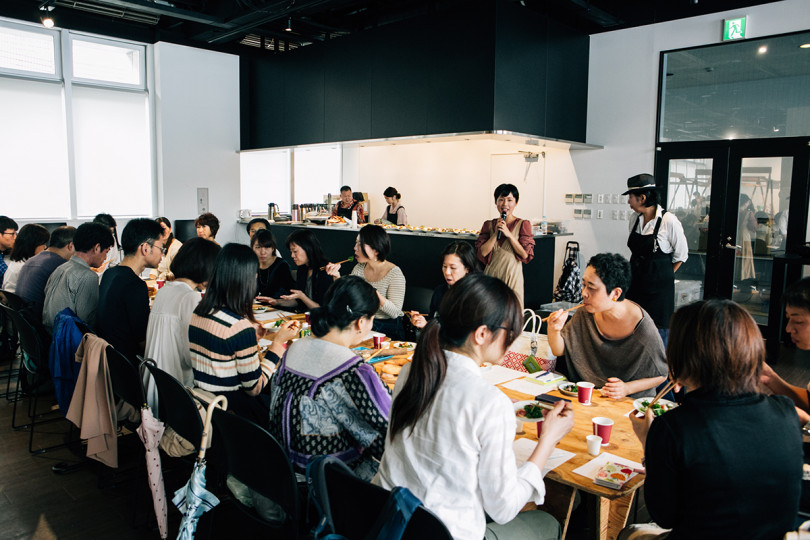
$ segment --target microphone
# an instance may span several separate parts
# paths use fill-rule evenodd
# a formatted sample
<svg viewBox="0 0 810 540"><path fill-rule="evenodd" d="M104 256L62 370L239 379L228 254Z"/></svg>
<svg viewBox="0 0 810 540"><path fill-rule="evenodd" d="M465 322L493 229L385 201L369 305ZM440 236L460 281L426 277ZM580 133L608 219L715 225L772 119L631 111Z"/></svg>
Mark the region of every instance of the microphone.
<svg viewBox="0 0 810 540"><path fill-rule="evenodd" d="M500 218L505 221L505 220L507 216L506 212L502 212ZM502 233L500 229L499 228L497 235L497 240L500 240L502 235Z"/></svg>

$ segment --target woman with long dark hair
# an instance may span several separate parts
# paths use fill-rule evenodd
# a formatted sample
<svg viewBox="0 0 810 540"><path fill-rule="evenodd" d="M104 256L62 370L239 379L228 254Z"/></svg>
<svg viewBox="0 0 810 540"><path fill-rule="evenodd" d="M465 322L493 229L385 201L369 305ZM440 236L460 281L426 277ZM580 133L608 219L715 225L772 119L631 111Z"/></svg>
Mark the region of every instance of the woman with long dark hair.
<svg viewBox="0 0 810 540"><path fill-rule="evenodd" d="M165 217L159 217L155 219L160 225L163 231L160 238L163 242L165 250L157 269L157 279L162 280L172 279L174 277L170 271L171 263L183 244L173 235L171 221Z"/></svg>
<svg viewBox="0 0 810 540"><path fill-rule="evenodd" d="M436 287L431 298L429 310L427 317L420 315L415 315L410 318L413 326L420 329L425 327L428 320L436 317L442 300L447 291L460 280L469 274L480 272L480 266L477 260L473 246L469 242L457 241L448 245L441 254L443 283Z"/></svg>
<svg viewBox="0 0 810 540"><path fill-rule="evenodd" d="M559 523L543 512L519 512L528 501L543 503L545 492L541 471L556 444L574 426L571 404L560 403L545 416L544 425L537 446L526 463L518 469L513 451L515 419L512 403L507 396L482 378L479 367L485 361L499 364L508 347L521 332L522 315L518 298L508 286L498 279L480 274L472 274L451 287L439 309L439 317L429 322L420 336L412 363L403 367L396 384L385 453L375 482L387 488L404 485L444 521L455 539L494 537L525 538L514 530L523 527L531 531L531 538L559 538ZM497 524L486 525L485 515L489 515Z"/></svg>
<svg viewBox="0 0 810 540"><path fill-rule="evenodd" d="M295 285L293 281L288 263L282 258L276 255L277 251L277 246L275 238L269 230L259 229L252 237L250 243L251 247L258 258L259 266L257 277L257 300L268 302L272 299L279 298L283 295L288 295Z"/></svg>
<svg viewBox="0 0 810 540"><path fill-rule="evenodd" d="M686 390L682 405L656 418L650 408L642 418L630 414L633 428L644 449L646 469L645 499L650 515L659 526L640 525L624 531L620 538L649 539L666 537L670 540L708 538L776 539L793 529L798 510L802 475L802 444L798 419L792 402L784 396L768 396L759 392L758 384L765 360L764 342L754 319L740 306L728 300L715 299L700 301L681 308L672 317L667 354L670 380Z"/></svg>
<svg viewBox="0 0 810 540"><path fill-rule="evenodd" d="M203 389L228 398L230 410L263 426L267 426L267 408L261 400L253 398L261 393L275 368L272 362L260 357L257 341L266 334L266 330L255 320L252 307L255 296L258 261L252 250L247 246L232 243L226 245L218 254L204 297L195 309L190 321L189 336L191 362L195 385ZM298 329L297 321L286 321L275 334L269 354L272 360L280 357L284 351L283 344L294 336Z"/></svg>
<svg viewBox="0 0 810 540"><path fill-rule="evenodd" d="M313 336L300 339L292 345L284 356L273 378L270 414L270 431L283 445L296 468L302 472L313 456L326 454L335 456L347 463L362 478L371 479L377 469L377 463L382 455L391 401L390 393L372 368L350 349L364 338L370 330L379 303L373 287L358 277L346 276L336 281L327 292L320 307L313 309L310 315Z"/></svg>
<svg viewBox="0 0 810 540"><path fill-rule="evenodd" d="M283 295L280 300L270 300L269 304L287 307L294 307L301 311L311 310L318 307L321 303L326 292L335 279L327 271L332 267L324 254L319 242L313 232L309 230L297 230L288 236L286 244L291 253L292 262L297 266L297 273L295 286L288 295Z"/></svg>
<svg viewBox="0 0 810 540"><path fill-rule="evenodd" d="M123 258L123 251L120 245L119 238L117 231L117 223L112 215L105 213L100 213L95 216L92 223L98 223L108 228L113 236L114 242L112 247L108 252L104 263L95 270L101 275L106 269L119 265Z"/></svg>
<svg viewBox="0 0 810 540"><path fill-rule="evenodd" d="M51 235L44 226L37 224L26 224L19 230L14 245L8 258L7 269L4 275L2 283L2 289L7 292L16 293L16 286L20 271L27 260L32 257L45 250Z"/></svg>

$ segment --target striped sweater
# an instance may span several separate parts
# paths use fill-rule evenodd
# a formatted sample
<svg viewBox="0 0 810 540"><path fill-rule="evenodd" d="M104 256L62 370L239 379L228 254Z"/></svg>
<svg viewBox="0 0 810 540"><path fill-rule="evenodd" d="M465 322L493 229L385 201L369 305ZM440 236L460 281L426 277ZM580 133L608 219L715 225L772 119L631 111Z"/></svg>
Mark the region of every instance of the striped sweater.
<svg viewBox="0 0 810 540"><path fill-rule="evenodd" d="M243 389L248 390L254 387L260 379L261 373L255 329L249 320L243 319L230 311L220 310L206 316L192 315L189 330L190 355L195 385L205 390L217 393Z"/></svg>
<svg viewBox="0 0 810 540"><path fill-rule="evenodd" d="M375 282L368 281L380 294L386 298L386 301L376 313L375 317L379 319L393 319L403 316L402 308L406 289L406 281L404 275L398 266L393 266L383 278ZM357 263L350 274L358 276L367 281L364 274L366 263Z"/></svg>

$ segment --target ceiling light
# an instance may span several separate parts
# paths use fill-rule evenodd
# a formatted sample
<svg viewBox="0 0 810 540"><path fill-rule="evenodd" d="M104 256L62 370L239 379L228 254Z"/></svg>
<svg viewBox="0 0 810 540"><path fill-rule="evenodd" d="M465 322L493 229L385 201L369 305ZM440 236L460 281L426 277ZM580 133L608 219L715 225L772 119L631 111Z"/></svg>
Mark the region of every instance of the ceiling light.
<svg viewBox="0 0 810 540"><path fill-rule="evenodd" d="M759 54L763 54L767 52L768 48L769 47L762 45L764 46L759 47L758 52Z"/></svg>
<svg viewBox="0 0 810 540"><path fill-rule="evenodd" d="M288 23L285 29L285 31L290 32L292 31L291 22L291 18L288 18Z"/></svg>
<svg viewBox="0 0 810 540"><path fill-rule="evenodd" d="M810 43L804 43L799 46L799 48L806 49L810 49Z"/></svg>
<svg viewBox="0 0 810 540"><path fill-rule="evenodd" d="M44 27L49 28L49 29L54 27L55 23L52 13L54 6L49 4L47 1L38 8L41 10L40 19Z"/></svg>

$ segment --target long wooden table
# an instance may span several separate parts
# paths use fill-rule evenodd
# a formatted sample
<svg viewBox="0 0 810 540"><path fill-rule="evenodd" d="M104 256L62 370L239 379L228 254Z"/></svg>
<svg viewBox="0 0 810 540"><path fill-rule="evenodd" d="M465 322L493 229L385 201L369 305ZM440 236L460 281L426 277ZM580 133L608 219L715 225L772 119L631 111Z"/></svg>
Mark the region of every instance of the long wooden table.
<svg viewBox="0 0 810 540"><path fill-rule="evenodd" d="M594 458L587 453L585 436L592 434L592 418L599 416L611 418L614 422L609 444L601 450L640 463L643 457L642 446L634 434L627 413L633 409L633 400L628 398L618 400L603 398L595 389L591 405L581 405L575 397L564 396L556 389L548 394L570 399L573 405L575 422L572 431L558 443L558 448L572 452L576 455L547 474L546 497L545 503L539 508L554 516L563 526L562 539L566 537L569 520L577 491L582 495L582 502L586 504L592 538L614 540L627 522L628 515L637 489L644 483L645 475L640 473L633 478L620 490L598 486L590 479L572 472ZM499 388L512 399L525 400L535 397L499 386ZM536 431L529 423L525 423L525 433L518 436L537 440Z"/></svg>

